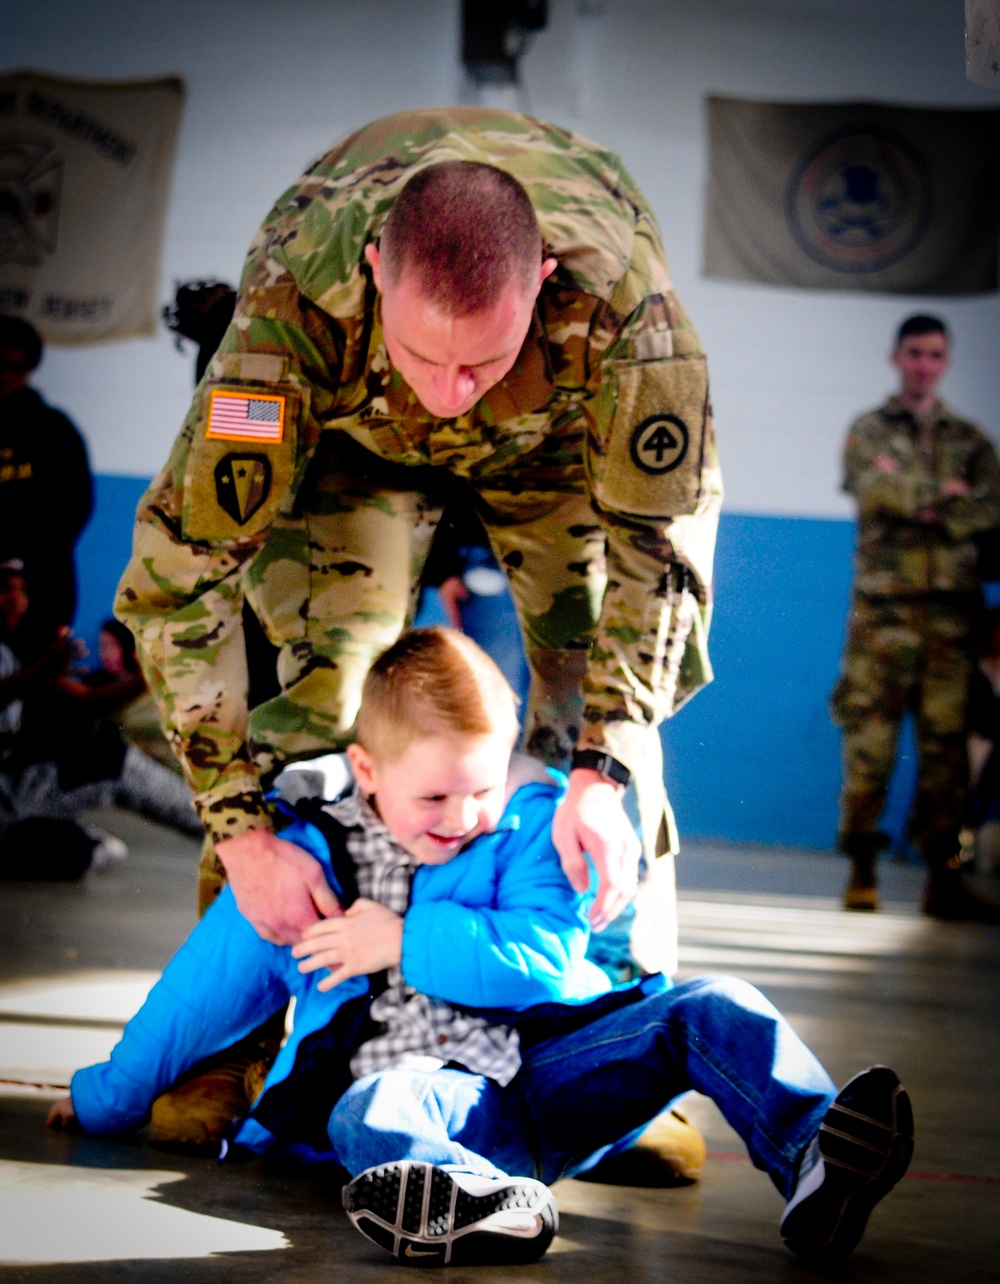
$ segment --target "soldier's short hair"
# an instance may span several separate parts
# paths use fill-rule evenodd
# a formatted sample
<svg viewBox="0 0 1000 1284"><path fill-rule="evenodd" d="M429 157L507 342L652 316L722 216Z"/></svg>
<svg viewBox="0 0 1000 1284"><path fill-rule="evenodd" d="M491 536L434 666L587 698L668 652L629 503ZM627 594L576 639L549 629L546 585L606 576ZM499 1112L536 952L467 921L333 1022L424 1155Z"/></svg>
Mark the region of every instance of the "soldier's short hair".
<svg viewBox="0 0 1000 1284"><path fill-rule="evenodd" d="M914 314L904 320L899 327L896 336L896 348L898 348L906 338L928 334L941 333L950 342L950 334L947 326L941 318L928 314Z"/></svg>
<svg viewBox="0 0 1000 1284"><path fill-rule="evenodd" d="M394 285L406 271L415 273L421 290L452 315L465 316L488 310L496 304L512 278L526 290L534 287L541 262L542 242L536 215L524 187L508 173L490 165L467 161L449 161L426 167L408 180L389 212L381 232L379 245L386 284Z"/></svg>
<svg viewBox="0 0 1000 1284"><path fill-rule="evenodd" d="M42 340L36 328L22 317L3 315L0 319L0 350L16 350L24 355L26 369L30 371L36 369L41 360L43 349Z"/></svg>
<svg viewBox="0 0 1000 1284"><path fill-rule="evenodd" d="M475 642L457 630L437 626L407 631L375 661L364 682L356 732L356 741L378 761L395 761L416 738L447 734L470 737L494 734L510 735L512 745L518 730L517 698L497 665Z"/></svg>

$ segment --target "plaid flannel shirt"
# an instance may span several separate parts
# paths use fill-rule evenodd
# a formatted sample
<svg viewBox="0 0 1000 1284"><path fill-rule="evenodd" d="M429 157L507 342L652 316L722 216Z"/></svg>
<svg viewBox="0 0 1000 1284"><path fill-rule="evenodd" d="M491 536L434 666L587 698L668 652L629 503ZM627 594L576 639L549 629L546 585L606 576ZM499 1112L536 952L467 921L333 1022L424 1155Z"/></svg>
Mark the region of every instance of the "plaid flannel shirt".
<svg viewBox="0 0 1000 1284"><path fill-rule="evenodd" d="M400 967L387 970L387 989L373 1000L370 1017L383 1028L379 1034L360 1045L349 1063L355 1079L394 1066L416 1062L439 1067L453 1061L504 1086L514 1078L521 1064L518 1030L510 1026L490 1024L484 1017L461 1012L406 985ZM393 838L373 809L356 788L340 800L326 805L324 809L347 829L346 847L353 861L360 895L383 905L402 916L409 905L415 861Z"/></svg>

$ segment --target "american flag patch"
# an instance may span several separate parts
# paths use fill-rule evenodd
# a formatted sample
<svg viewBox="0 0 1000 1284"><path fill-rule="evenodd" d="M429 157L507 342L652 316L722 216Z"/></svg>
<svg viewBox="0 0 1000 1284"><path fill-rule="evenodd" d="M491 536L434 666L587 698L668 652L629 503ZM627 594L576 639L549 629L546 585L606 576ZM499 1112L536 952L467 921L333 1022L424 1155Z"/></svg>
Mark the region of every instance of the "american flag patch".
<svg viewBox="0 0 1000 1284"><path fill-rule="evenodd" d="M283 440L285 401L284 396L262 395L249 395L224 391L212 391L206 438L279 443Z"/></svg>

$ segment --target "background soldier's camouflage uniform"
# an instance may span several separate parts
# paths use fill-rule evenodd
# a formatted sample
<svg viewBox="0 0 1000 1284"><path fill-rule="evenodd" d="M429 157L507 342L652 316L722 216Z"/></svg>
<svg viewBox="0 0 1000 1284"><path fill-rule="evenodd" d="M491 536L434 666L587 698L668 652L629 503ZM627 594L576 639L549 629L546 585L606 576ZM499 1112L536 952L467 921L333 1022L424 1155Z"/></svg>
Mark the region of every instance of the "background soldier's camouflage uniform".
<svg viewBox="0 0 1000 1284"><path fill-rule="evenodd" d="M910 835L930 864L945 862L956 853L968 776L965 736L968 693L973 667L973 633L980 604L976 535L1000 523L1000 462L985 435L939 403L929 417L918 420L893 397L882 408L859 419L850 430L845 449L845 489L857 497L859 516L854 592L842 674L833 695L834 718L843 728L844 779L839 827L840 846L849 854L858 854L877 831L894 762L900 723L908 708L914 715L919 754L918 792L910 818ZM942 484L960 478L972 487L967 496L942 498ZM877 465L879 455L897 462L895 474ZM932 508L936 521L922 522L919 515Z"/></svg>
<svg viewBox="0 0 1000 1284"><path fill-rule="evenodd" d="M526 117L476 108L410 112L373 123L340 144L279 199L250 248L233 322L199 389L170 460L140 503L133 558L120 585L116 611L135 632L143 664L211 835L220 840L269 824L259 778L287 759L345 744L354 721L364 673L411 616L417 580L449 486L457 477L471 487L520 611L533 681L526 736L529 749L564 765L574 742L609 752L633 771L639 790L647 852L668 845L657 724L712 677L706 650L712 561L721 491L701 345L674 293L654 217L617 157L584 139ZM526 187L557 270L544 284L532 328L513 370L467 416L443 422L428 414L389 363L382 338L379 301L363 254L405 181L422 166L454 158L486 162L510 171ZM210 393L217 390L286 397L287 429L281 445L244 445L206 438ZM244 594L280 651L281 695L247 714L241 607ZM237 465L255 470L252 502L224 510L215 474Z"/></svg>

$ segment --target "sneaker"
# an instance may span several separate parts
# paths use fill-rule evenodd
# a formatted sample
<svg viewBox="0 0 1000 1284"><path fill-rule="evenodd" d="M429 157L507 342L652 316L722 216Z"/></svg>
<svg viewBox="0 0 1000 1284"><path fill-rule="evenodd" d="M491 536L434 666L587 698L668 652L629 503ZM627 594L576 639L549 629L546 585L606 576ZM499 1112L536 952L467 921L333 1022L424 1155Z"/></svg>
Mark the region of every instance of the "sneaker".
<svg viewBox="0 0 1000 1284"><path fill-rule="evenodd" d="M804 1153L795 1189L782 1217L780 1233L788 1248L805 1257L843 1258L852 1251L860 1240L872 1209L906 1173L913 1151L913 1119L909 1096L893 1071L883 1066L874 1066L851 1079L829 1108L818 1133Z"/></svg>
<svg viewBox="0 0 1000 1284"><path fill-rule="evenodd" d="M534 1262L546 1252L558 1228L558 1213L552 1192L542 1182L522 1177L488 1178L446 1171L424 1162L400 1161L369 1168L343 1188L343 1205L353 1225L365 1236L387 1252L413 1265L508 1265Z"/></svg>
<svg viewBox="0 0 1000 1284"><path fill-rule="evenodd" d="M97 827L88 826L84 828L88 836L94 840L95 845L92 851L89 869L96 871L101 871L119 864L129 856L128 848L123 840L107 831Z"/></svg>

